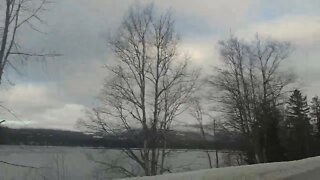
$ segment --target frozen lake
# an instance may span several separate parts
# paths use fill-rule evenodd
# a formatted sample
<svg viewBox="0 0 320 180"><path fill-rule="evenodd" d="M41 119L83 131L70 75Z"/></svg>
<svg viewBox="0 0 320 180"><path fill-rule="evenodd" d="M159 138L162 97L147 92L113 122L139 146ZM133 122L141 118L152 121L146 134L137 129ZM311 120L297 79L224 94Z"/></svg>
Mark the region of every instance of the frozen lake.
<svg viewBox="0 0 320 180"><path fill-rule="evenodd" d="M135 164L121 153L121 150L113 149L99 149L79 147L55 147L33 146L0 146L0 161L4 161L16 164L37 167L35 168L30 168L18 167L6 164L0 163L0 179L9 180L88 180L92 179L96 180L109 179L121 177L119 174L106 171L106 167L103 163L122 164L134 168ZM171 168L173 172L179 172L202 169L206 169L209 167L206 154L200 150L173 150L168 159L168 164ZM225 166L236 165L235 156L228 153L220 153L220 166ZM214 159L212 163L216 163ZM214 157L213 152L212 155Z"/></svg>

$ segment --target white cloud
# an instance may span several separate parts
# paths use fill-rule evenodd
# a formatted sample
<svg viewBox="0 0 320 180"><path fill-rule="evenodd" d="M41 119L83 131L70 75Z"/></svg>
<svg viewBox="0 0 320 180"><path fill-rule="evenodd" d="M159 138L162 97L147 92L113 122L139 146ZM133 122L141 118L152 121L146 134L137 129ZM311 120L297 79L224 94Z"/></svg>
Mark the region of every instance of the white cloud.
<svg viewBox="0 0 320 180"><path fill-rule="evenodd" d="M83 105L77 104L60 101L56 98L54 98L54 93L50 92L48 86L31 84L20 84L11 87L7 90L2 90L0 98L3 105L16 115L14 116L9 112L5 109L1 108L1 118L5 119L7 120L6 125L13 127L45 128L75 129L75 123L79 118L83 118L85 115L83 111L86 107Z"/></svg>
<svg viewBox="0 0 320 180"><path fill-rule="evenodd" d="M318 77L320 64L319 62L320 32L320 16L304 15L286 15L281 17L267 21L252 24L248 26L237 31L236 35L246 39L252 39L255 35L257 33L264 38L270 38L282 41L287 41L293 44L293 51L291 55L284 65L290 69L290 71L294 71L299 77L298 84L299 82L299 87L303 89L308 95L313 96L319 91L318 87L319 81Z"/></svg>
<svg viewBox="0 0 320 180"><path fill-rule="evenodd" d="M240 30L236 33L243 37L253 37L257 32L261 36L275 38L273 39L288 41L292 42L296 44L300 44L303 43L304 45L311 44L320 40L320 16L286 16L266 22L262 22L251 25L246 28Z"/></svg>
<svg viewBox="0 0 320 180"><path fill-rule="evenodd" d="M12 86L6 90L2 90L0 96L0 101L2 102L9 107L15 109L22 109L25 111L37 109L41 109L54 106L56 106L60 103L55 99L50 96L50 94L49 87L44 85L45 84L40 85L30 84L18 84L14 86Z"/></svg>
<svg viewBox="0 0 320 180"><path fill-rule="evenodd" d="M44 128L46 127L64 129L71 130L75 129L75 126L78 119L81 118L85 117L85 115L84 111L85 107L83 105L77 104L65 104L64 106L56 108L48 109L46 111L35 114L30 117L31 120L32 118L32 127Z"/></svg>
<svg viewBox="0 0 320 180"><path fill-rule="evenodd" d="M208 38L204 39L194 39L181 42L181 44L179 50L182 54L186 54L190 59L193 64L208 71L212 70L212 66L214 66L219 64L219 54L216 43L217 39L213 37Z"/></svg>
<svg viewBox="0 0 320 180"><path fill-rule="evenodd" d="M37 112L33 112L32 114L23 116L23 119L16 119L4 118L7 120L4 124L10 127L21 128L21 127L26 128L44 128L59 129L72 130L76 130L76 123L78 119L83 118L86 116L84 112L85 107L83 105L75 104L65 104L64 106L55 108L50 108L44 111Z"/></svg>

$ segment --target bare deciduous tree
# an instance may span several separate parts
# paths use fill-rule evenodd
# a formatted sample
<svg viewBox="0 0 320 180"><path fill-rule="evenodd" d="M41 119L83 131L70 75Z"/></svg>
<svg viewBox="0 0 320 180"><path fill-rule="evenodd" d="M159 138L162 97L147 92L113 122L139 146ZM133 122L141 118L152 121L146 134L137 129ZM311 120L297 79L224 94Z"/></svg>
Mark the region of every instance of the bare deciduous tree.
<svg viewBox="0 0 320 180"><path fill-rule="evenodd" d="M224 65L221 69L217 69L217 73L209 82L220 91L218 99L222 106L221 110L228 115L228 120L226 124L235 131L241 132L250 143L254 153L256 162L268 162L267 152L272 140L268 136L271 132L266 132L273 126L277 126L278 120L276 116L279 106L283 104L283 97L287 91L284 89L294 81L292 74L281 71L280 65L288 56L290 52L290 47L288 43L269 40L261 40L257 37L255 41L251 43L247 43L239 40L237 38L231 37L229 40L220 42L220 52ZM272 132L276 134L278 132Z"/></svg>
<svg viewBox="0 0 320 180"><path fill-rule="evenodd" d="M217 134L218 128L218 124L215 118L213 118L203 106L200 98L196 97L195 97L191 99L190 103L191 103L190 107L190 112L191 116L195 118L198 124L198 125L202 138L206 144L210 143L210 142L207 137L209 133L210 134L214 136ZM206 153L210 169L211 168L213 168L213 161L212 163L213 158L211 154L210 155L211 150L207 149L208 146L205 146L200 148L204 148L205 153ZM215 167L219 169L219 151L217 146L215 149ZM204 117L210 118L208 122L204 122Z"/></svg>
<svg viewBox="0 0 320 180"><path fill-rule="evenodd" d="M24 50L21 44L18 39L22 29L24 26L28 26L32 29L40 32L37 28L36 23L44 23L40 16L41 12L45 10L45 5L50 2L47 0L5 0L0 3L0 62L0 85L3 81L3 78L6 76L5 71L10 68L19 73L20 73L19 69L16 63L15 65L16 60L26 61L30 57L41 57L43 58L48 57L57 56L60 54L41 54L34 52L29 52ZM1 108L8 112L16 118L16 117L12 110L0 105ZM1 124L6 120L2 120L0 123Z"/></svg>
<svg viewBox="0 0 320 180"><path fill-rule="evenodd" d="M213 118L212 121L212 125L213 135L216 136L217 132L217 128L218 124L216 119ZM216 167L217 168L219 168L220 167L219 162L219 152L217 148L216 147L215 152Z"/></svg>
<svg viewBox="0 0 320 180"><path fill-rule="evenodd" d="M50 2L47 0L3 0L0 4L1 13L0 26L0 83L2 82L6 68L10 67L15 71L20 72L14 63L14 60L26 60L30 57L39 57L56 56L59 54L41 54L34 52L29 52L24 50L22 46L19 42L18 38L21 31L20 31L23 26L28 26L32 29L40 32L37 28L36 23L44 23L40 16L40 13L45 10L45 5Z"/></svg>
<svg viewBox="0 0 320 180"><path fill-rule="evenodd" d="M131 137L136 139L141 140L141 149L137 150L125 149L123 152L129 157L138 163L142 170L144 175L154 175L163 173L169 170L165 166L165 159L168 152L166 140L167 135L176 116L185 110L184 106L187 102L190 96L194 93L198 76L198 71L189 71L187 59L177 53L177 47L179 39L174 27L174 22L170 13L166 13L160 16L156 16L152 6L147 6L143 8L136 6L130 9L116 35L110 41L110 46L114 53L117 61L114 66L107 66L111 73L110 77L106 82L100 96L101 106L92 110L90 117L90 122L86 123L88 127L97 131L116 134L125 133L129 133Z"/></svg>
<svg viewBox="0 0 320 180"><path fill-rule="evenodd" d="M191 114L196 120L199 126L199 128L201 135L203 139L206 143L209 143L207 139L207 133L205 131L203 119L204 113L203 107L201 105L199 98L195 98L191 100L192 105L191 106ZM212 158L209 150L205 147L202 147L206 150L204 150L207 156L208 161L210 169L211 168L213 168L212 162Z"/></svg>
<svg viewBox="0 0 320 180"><path fill-rule="evenodd" d="M18 68L15 64L15 60L20 60L24 61L31 57L49 57L56 56L59 54L41 54L33 52L28 52L24 50L22 46L19 42L18 37L20 33L23 26L28 26L35 31L39 31L34 23L41 23L45 22L41 19L40 14L46 8L44 8L47 3L50 3L46 0L4 0L0 2L0 84L2 83L5 76L5 73L8 67L13 69L14 71L19 72ZM17 118L13 111L9 109L2 105L0 107L12 115ZM2 161L0 163L4 163L21 167L35 168L33 167L20 165ZM0 124L1 125L6 121L1 119Z"/></svg>

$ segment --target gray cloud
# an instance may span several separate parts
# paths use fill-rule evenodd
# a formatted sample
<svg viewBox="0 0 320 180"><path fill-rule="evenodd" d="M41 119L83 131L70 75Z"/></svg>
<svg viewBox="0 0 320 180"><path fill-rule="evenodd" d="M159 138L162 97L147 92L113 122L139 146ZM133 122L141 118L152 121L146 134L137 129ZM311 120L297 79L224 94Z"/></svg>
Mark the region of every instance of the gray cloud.
<svg viewBox="0 0 320 180"><path fill-rule="evenodd" d="M25 65L21 66L24 76L20 76L9 70L9 79L14 82L15 86L3 85L1 90L0 101L16 112L22 121L17 120L8 113L2 112L2 117L13 120L8 125L19 126L57 128L73 129L77 119L84 116L83 110L93 105L97 94L102 86L103 79L106 75L106 71L103 66L111 62L112 56L107 47L107 35L115 31L129 6L138 1L132 0L57 0L49 6L49 11L43 13L43 18L47 21L47 25L39 25L40 29L47 34L39 34L26 27L20 33L19 40L28 51L52 51L62 53L63 56L48 60L43 63L36 61L31 61ZM298 72L308 94L315 95L320 85L318 78L320 65L319 60L320 36L319 1L315 0L302 1L298 0L261 0L257 1L251 0L218 0L214 1L210 0L197 1L187 0L155 0L155 7L160 11L170 8L176 18L177 28L182 37L181 46L181 51L189 55L196 65L203 68L206 73L211 71L210 65L217 65L219 56L217 50L217 42L227 37L232 33L245 37L252 36L257 32L264 36L269 36L277 39L290 41L295 45L295 50L291 57L293 63L288 67ZM141 0L140 3L149 3L149 0Z"/></svg>

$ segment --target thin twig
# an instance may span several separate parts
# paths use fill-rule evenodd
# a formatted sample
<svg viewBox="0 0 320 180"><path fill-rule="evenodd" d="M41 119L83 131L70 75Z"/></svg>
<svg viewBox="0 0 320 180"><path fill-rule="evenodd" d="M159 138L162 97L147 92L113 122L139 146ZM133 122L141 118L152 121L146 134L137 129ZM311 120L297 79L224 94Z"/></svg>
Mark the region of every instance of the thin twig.
<svg viewBox="0 0 320 180"><path fill-rule="evenodd" d="M0 160L0 164L1 163L9 165L18 167L27 168L38 169L38 167L36 167L24 165L17 164L11 163L4 161Z"/></svg>

